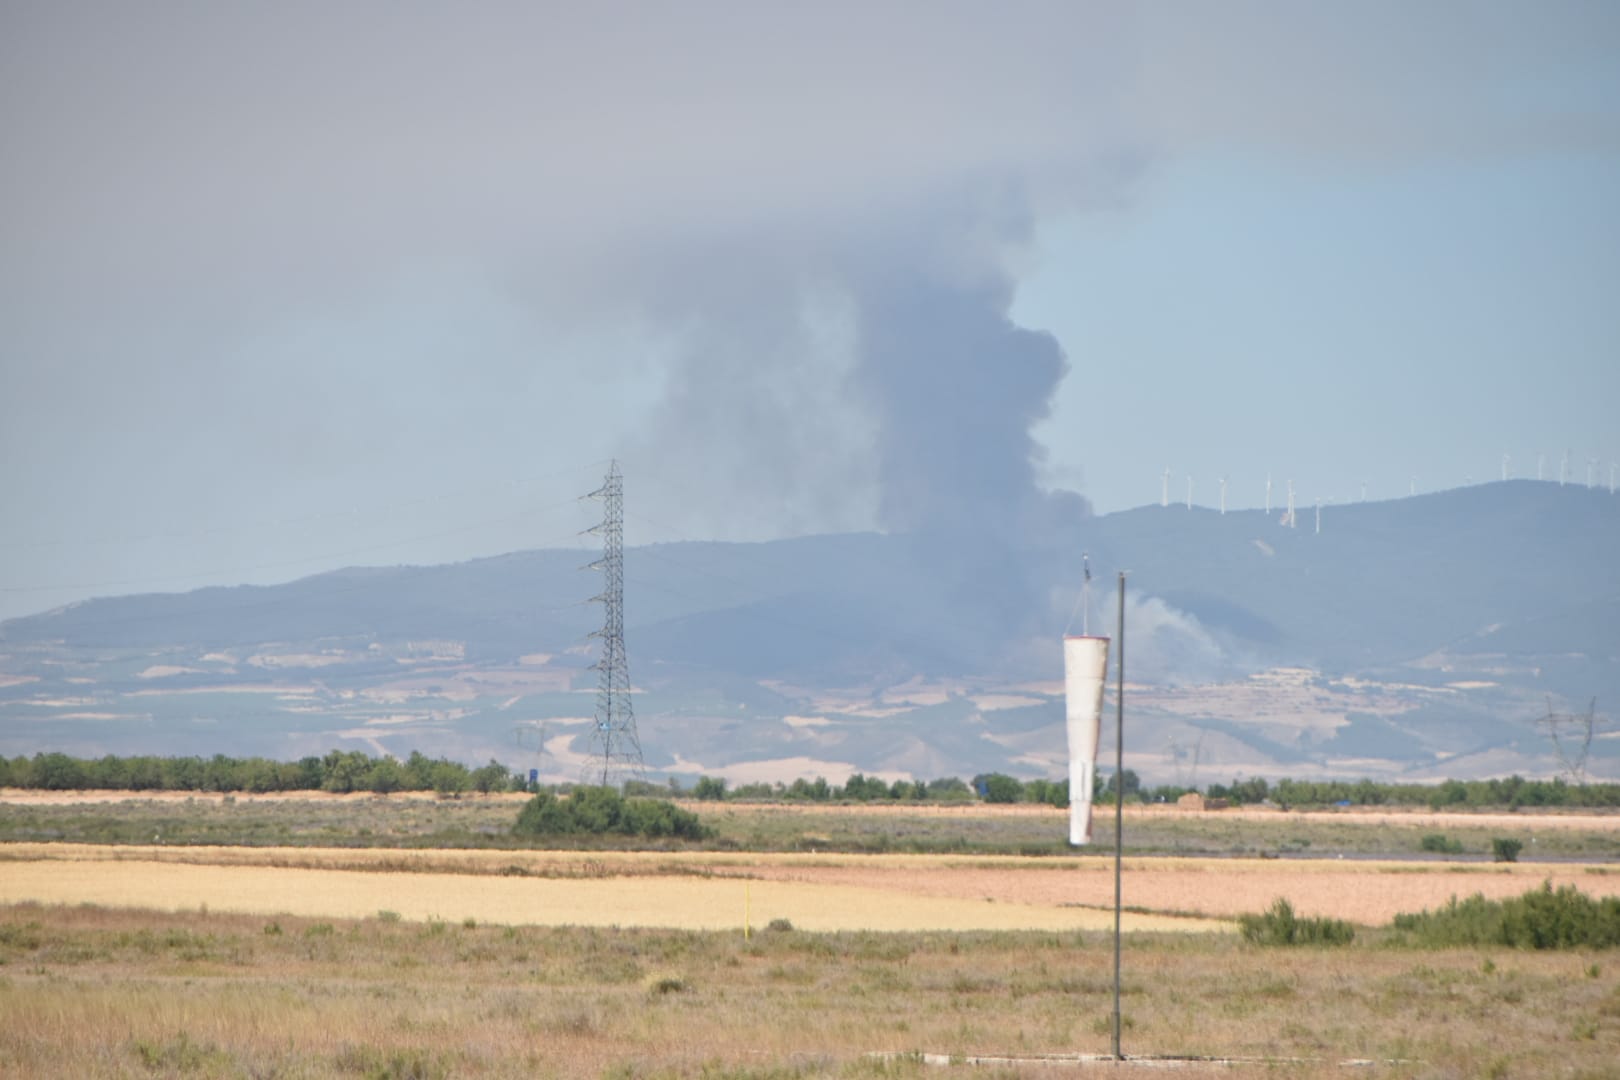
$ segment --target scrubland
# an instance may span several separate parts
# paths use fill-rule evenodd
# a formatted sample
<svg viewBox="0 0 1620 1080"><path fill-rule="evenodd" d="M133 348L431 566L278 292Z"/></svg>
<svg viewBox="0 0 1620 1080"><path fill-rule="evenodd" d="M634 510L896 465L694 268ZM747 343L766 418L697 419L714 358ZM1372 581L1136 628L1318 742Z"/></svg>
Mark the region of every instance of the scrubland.
<svg viewBox="0 0 1620 1080"><path fill-rule="evenodd" d="M190 795L97 792L64 794L0 789L0 842L25 841L131 844L490 849L512 849L534 846L507 833L525 798L520 795L472 795L443 799L413 795ZM1144 854L1321 856L1421 855L1425 838L1439 833L1458 843L1463 858L1489 859L1493 838L1510 835L1525 842L1524 857L1620 860L1620 813L1363 811L1289 812L1250 809L1188 814L1167 807L1128 806L1123 826L1126 850ZM685 802L715 833L702 847L719 851L744 851L1066 855L1066 810L1037 805L769 804ZM1097 850L1112 850L1112 807L1096 808Z"/></svg>
<svg viewBox="0 0 1620 1080"><path fill-rule="evenodd" d="M918 1058L871 1058L873 1051L1018 1058L1108 1051L1112 952L1108 934L1063 932L815 933L792 929L733 932L487 925L470 920L320 919L22 904L0 908L0 1072L7 1076L669 1076L748 1077L934 1075ZM1230 935L1136 933L1124 941L1123 1043L1126 1054L1265 1059L1270 1064L1186 1064L1180 1075L1342 1076L1344 1059L1372 1059L1376 1076L1614 1076L1620 1065L1620 956L1488 949L1413 950L1370 940L1340 949L1261 949ZM975 1070L975 1075L1061 1075L1054 1065L1008 1064Z"/></svg>
<svg viewBox="0 0 1620 1080"><path fill-rule="evenodd" d="M1110 1047L1112 861L1104 856L1038 857L953 850L961 836L993 853L1045 842L1055 819L1029 814L788 813L727 806L705 816L733 840L712 850L552 851L516 845L499 830L516 816L516 801L360 799L317 804L158 800L53 807L0 805L0 958L0 1077L909 1077L939 1074L928 1054L978 1076L1051 1076L1118 1068L1074 1055L1105 1055ZM1423 947L1388 926L1391 913L1431 907L1453 894L1515 895L1549 880L1597 897L1620 894L1614 818L1558 823L1525 815L1523 837L1596 850L1581 862L1528 860L1337 858L1330 845L1386 856L1406 851L1437 822L1356 823L1351 817L1280 815L1260 850L1291 834L1328 859L1234 857L1222 847L1242 833L1243 819L1142 814L1146 849L1212 851L1222 858L1135 855L1125 861L1124 1049L1141 1067L1174 1065L1187 1076L1341 1076L1349 1067L1391 1077L1620 1077L1620 950ZM1245 943L1229 920L1285 895L1302 916L1345 917L1357 925L1350 945L1277 948ZM1505 826L1440 822L1468 848ZM764 853L747 850L752 831L772 839Z"/></svg>

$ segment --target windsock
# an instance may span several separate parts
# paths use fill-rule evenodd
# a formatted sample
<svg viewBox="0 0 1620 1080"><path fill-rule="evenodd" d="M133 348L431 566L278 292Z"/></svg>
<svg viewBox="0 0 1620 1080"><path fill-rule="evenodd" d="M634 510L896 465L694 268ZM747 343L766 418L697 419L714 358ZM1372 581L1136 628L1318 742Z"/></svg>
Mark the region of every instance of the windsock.
<svg viewBox="0 0 1620 1080"><path fill-rule="evenodd" d="M1075 845L1089 844L1091 837L1093 782L1100 730L1100 720L1109 646L1109 638L1090 636L1065 636L1064 643L1066 722L1070 772L1070 844Z"/></svg>

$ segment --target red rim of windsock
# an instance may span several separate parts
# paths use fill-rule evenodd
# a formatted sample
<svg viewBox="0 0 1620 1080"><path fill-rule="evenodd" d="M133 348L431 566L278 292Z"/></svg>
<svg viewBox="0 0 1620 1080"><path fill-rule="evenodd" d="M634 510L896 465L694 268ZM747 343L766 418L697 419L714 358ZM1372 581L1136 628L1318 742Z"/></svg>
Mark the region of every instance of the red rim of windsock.
<svg viewBox="0 0 1620 1080"><path fill-rule="evenodd" d="M1065 635L1063 640L1097 640L1106 642L1111 640L1109 637L1100 635Z"/></svg>

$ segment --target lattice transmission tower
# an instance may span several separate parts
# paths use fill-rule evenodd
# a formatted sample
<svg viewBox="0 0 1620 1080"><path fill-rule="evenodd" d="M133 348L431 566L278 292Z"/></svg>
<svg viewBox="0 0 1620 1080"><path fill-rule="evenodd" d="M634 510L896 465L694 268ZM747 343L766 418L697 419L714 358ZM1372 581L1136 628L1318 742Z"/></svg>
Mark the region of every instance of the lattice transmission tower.
<svg viewBox="0 0 1620 1080"><path fill-rule="evenodd" d="M617 462L613 461L602 487L589 496L604 501L604 520L589 531L603 538L603 556L587 568L602 571L604 582L602 592L591 600L604 604L604 627L589 636L601 639L601 654L593 668L599 672L599 684L585 782L618 788L627 779L645 780L645 768L633 711L624 637L623 593L623 482Z"/></svg>

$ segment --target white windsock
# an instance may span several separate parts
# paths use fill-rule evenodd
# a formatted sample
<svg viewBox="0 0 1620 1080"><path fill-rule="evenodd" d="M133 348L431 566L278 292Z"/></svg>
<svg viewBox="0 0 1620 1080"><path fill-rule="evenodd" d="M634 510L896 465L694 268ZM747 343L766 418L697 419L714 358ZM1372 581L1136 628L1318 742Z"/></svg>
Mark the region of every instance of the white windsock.
<svg viewBox="0 0 1620 1080"><path fill-rule="evenodd" d="M1101 714L1109 645L1109 638L1089 636L1065 636L1064 643L1066 722L1070 772L1070 844L1075 845L1088 844L1091 839L1093 780L1099 739Z"/></svg>

